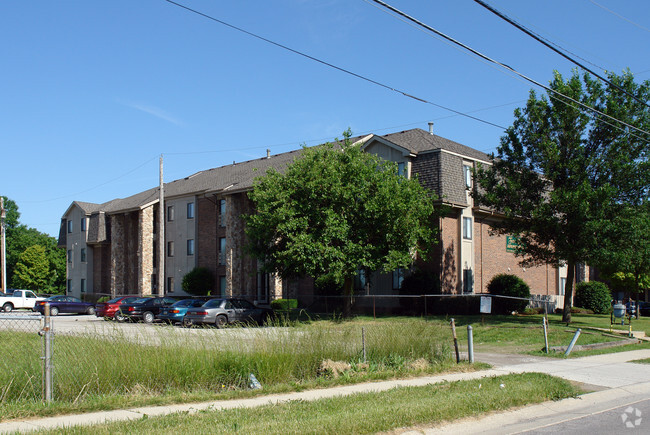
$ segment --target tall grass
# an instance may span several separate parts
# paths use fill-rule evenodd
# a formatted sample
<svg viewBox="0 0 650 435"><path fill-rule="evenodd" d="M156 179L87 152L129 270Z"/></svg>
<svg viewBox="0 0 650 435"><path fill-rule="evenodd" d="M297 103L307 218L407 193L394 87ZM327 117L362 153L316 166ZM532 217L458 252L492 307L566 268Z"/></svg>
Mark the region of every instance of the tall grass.
<svg viewBox="0 0 650 435"><path fill-rule="evenodd" d="M127 329L102 325L102 331L86 331L72 335L56 334L54 342L54 397L56 401L76 403L102 396L137 396L202 391L214 393L248 389L251 372L266 387L284 384L297 384L316 381L324 375L320 365L326 360L342 361L361 371L406 370L409 362L423 359L433 366L442 366L451 361L451 355L436 323L396 321L364 324L366 357L363 362L362 326L353 322L321 322L284 327L278 325L260 328L237 327L220 330L213 328L182 329L173 327ZM24 350L0 373L0 404L25 400L24 388L33 387L29 378L38 374L37 388L40 393L40 346L34 347L35 337L13 332L2 332L10 335L15 348ZM38 397L33 390L29 397Z"/></svg>

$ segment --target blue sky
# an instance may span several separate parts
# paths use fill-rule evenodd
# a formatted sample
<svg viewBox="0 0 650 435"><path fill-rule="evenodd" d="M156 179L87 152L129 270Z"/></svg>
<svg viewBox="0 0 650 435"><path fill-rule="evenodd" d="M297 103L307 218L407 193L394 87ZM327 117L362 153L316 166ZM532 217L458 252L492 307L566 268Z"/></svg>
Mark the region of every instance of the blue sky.
<svg viewBox="0 0 650 435"><path fill-rule="evenodd" d="M0 71L0 193L18 202L22 223L57 237L61 216L73 200L100 203L134 194L158 184L158 157L164 154L164 180L168 182L201 170L265 156L267 147L274 154L334 139L350 126L354 134L389 133L417 127L427 129L427 121L433 121L436 134L489 153L495 150L503 130L426 104L323 65L184 10L163 0L4 1L0 6L0 32L2 64ZM177 0L184 5L304 53L415 96L505 126L511 125L513 109L524 104L532 85L386 13L371 2L360 0L251 0L233 1ZM555 1L488 0L488 3L534 31L597 66L589 66L600 74L602 68L619 73L628 66L639 81L650 79L650 3L646 0L573 0ZM436 1L388 0L394 7L546 85L554 69L569 75L573 65L470 0Z"/></svg>

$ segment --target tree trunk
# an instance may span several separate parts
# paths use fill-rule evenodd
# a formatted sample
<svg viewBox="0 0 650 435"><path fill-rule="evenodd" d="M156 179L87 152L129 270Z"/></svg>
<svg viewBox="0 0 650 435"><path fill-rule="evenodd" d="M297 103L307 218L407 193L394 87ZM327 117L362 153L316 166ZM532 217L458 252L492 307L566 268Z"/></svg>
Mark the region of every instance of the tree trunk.
<svg viewBox="0 0 650 435"><path fill-rule="evenodd" d="M351 318L351 311L353 290L354 280L352 277L346 277L344 281L343 291L344 295L344 299L343 314L344 318Z"/></svg>
<svg viewBox="0 0 650 435"><path fill-rule="evenodd" d="M575 270L575 261L569 260L567 264L567 279L565 287L564 304L562 322L569 324L571 321L571 317L572 299L574 286Z"/></svg>

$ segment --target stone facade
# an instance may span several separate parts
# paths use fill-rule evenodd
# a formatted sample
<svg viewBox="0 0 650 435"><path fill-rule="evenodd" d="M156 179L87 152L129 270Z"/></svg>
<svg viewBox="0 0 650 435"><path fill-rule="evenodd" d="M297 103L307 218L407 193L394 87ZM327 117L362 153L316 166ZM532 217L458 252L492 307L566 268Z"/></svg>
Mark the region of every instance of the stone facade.
<svg viewBox="0 0 650 435"><path fill-rule="evenodd" d="M154 272L154 266L153 262L154 258L154 219L158 217L154 213L154 206L150 206L145 208L138 213L138 226L137 230L138 234L137 264L138 282L137 286L139 295L152 295L152 276Z"/></svg>
<svg viewBox="0 0 650 435"><path fill-rule="evenodd" d="M257 262L245 253L246 238L245 231L245 223L241 216L252 211L252 204L245 192L226 196L226 257L225 261L226 265L226 295L239 295L253 299L257 297Z"/></svg>

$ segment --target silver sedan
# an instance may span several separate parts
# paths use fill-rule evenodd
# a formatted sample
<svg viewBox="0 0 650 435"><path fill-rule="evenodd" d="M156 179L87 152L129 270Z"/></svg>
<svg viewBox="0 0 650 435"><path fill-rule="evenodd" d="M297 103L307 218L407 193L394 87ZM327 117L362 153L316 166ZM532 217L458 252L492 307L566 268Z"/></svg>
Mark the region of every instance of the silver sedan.
<svg viewBox="0 0 650 435"><path fill-rule="evenodd" d="M219 328L231 323L240 322L246 323L251 322L262 324L271 316L272 310L265 308L258 307L247 300L235 298L229 298L225 299L212 299L208 301L200 307L189 308L183 319L183 326L190 326L196 324L213 324Z"/></svg>

